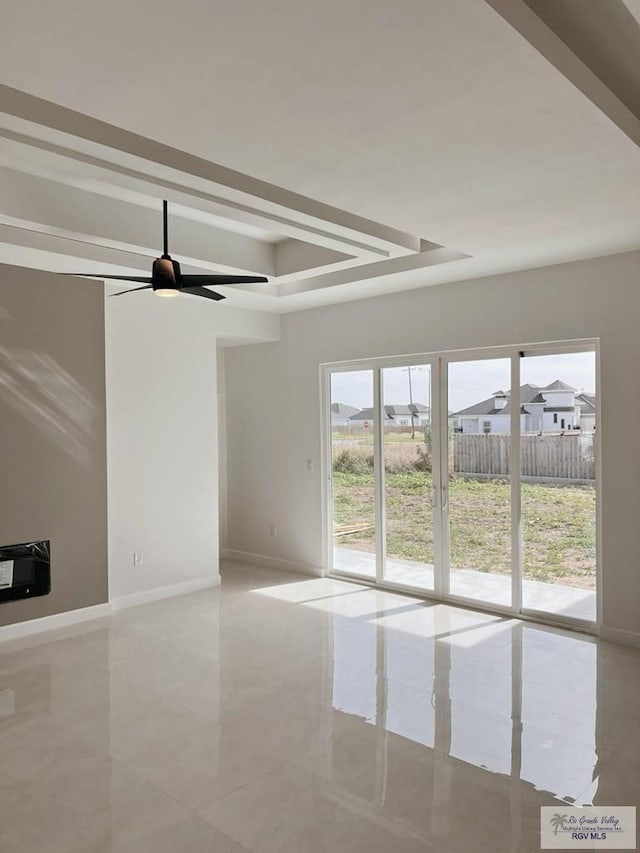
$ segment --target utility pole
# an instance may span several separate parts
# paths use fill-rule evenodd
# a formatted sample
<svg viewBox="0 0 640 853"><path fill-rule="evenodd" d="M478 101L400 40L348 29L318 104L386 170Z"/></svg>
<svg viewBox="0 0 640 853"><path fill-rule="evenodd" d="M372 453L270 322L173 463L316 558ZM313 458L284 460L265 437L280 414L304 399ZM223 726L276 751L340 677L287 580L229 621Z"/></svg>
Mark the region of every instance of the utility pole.
<svg viewBox="0 0 640 853"><path fill-rule="evenodd" d="M427 407L427 418L429 425L431 421L431 374L429 366L414 365L400 368L403 372L406 371L408 375L409 399L409 404L411 419L411 439L415 438L415 420L416 414L413 401L412 371L427 371L427 399L426 403Z"/></svg>
<svg viewBox="0 0 640 853"><path fill-rule="evenodd" d="M415 437L415 425L413 404L412 389L411 366L407 366L408 375L409 397L409 404L411 420L411 438L414 439Z"/></svg>

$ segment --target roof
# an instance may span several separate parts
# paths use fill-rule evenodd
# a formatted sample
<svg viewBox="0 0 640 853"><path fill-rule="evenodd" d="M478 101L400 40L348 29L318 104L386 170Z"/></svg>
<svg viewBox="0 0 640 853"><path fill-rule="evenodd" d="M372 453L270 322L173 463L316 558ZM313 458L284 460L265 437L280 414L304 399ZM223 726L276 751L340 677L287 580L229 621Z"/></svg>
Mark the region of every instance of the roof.
<svg viewBox="0 0 640 853"><path fill-rule="evenodd" d="M495 406L495 400L493 397L482 401L457 412L454 412L452 416L483 415L502 413L508 408L508 403L504 408L498 409Z"/></svg>
<svg viewBox="0 0 640 853"><path fill-rule="evenodd" d="M584 414L595 413L596 409L596 394L581 393L576 395L576 401L581 410Z"/></svg>
<svg viewBox="0 0 640 853"><path fill-rule="evenodd" d="M544 387L526 383L520 387L520 400L522 413L529 413L525 407L529 405L548 403L544 395L546 391L565 391L575 393L576 389L559 379ZM505 393L500 391L495 393L489 398L481 401L453 414L454 417L493 415L507 415L511 413L510 396L505 406L497 409L495 405L496 398L501 396ZM590 411L595 409L595 395L583 394L576 394L576 403L581 409ZM552 407L545 405L543 410L552 412L573 411L575 407Z"/></svg>
<svg viewBox="0 0 640 853"><path fill-rule="evenodd" d="M510 401L510 396L506 405L501 408L496 408L495 403L495 395L489 398L457 412L451 416L469 416L503 414L510 414L511 410ZM545 401L540 392L540 387L526 383L520 387L520 397L521 407L531 403L544 403Z"/></svg>
<svg viewBox="0 0 640 853"><path fill-rule="evenodd" d="M350 417L359 411L357 408L343 403L331 403L331 414L348 418Z"/></svg>
<svg viewBox="0 0 640 853"><path fill-rule="evenodd" d="M429 408L423 404L419 403L408 405L384 405L386 419L393 419L400 416L409 417L412 413L415 417L421 414L428 414ZM369 407L361 410L351 416L349 420L374 420L373 408Z"/></svg>
<svg viewBox="0 0 640 853"><path fill-rule="evenodd" d="M576 392L577 389L560 380L555 380L544 388L541 390L552 391L563 391Z"/></svg>
<svg viewBox="0 0 640 853"><path fill-rule="evenodd" d="M396 416L405 416L413 414L416 415L422 413L428 413L429 409L426 405L419 403L413 403L415 404L403 405L385 405L384 408L387 415L391 417Z"/></svg>

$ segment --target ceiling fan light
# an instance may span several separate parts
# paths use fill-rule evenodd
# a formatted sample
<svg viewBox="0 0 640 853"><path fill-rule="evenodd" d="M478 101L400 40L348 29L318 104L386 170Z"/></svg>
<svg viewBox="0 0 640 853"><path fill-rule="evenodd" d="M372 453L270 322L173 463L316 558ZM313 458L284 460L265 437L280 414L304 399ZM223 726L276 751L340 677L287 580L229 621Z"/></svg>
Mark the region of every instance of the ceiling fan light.
<svg viewBox="0 0 640 853"><path fill-rule="evenodd" d="M178 288L154 288L154 294L160 297L169 298L178 296L180 292Z"/></svg>

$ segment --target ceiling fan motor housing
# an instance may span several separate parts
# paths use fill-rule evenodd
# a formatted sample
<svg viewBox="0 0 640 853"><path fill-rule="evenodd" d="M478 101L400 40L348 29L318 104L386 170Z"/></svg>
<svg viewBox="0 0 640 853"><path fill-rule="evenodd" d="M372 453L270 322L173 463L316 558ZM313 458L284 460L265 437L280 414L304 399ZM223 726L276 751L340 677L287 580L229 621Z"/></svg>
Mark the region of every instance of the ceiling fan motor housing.
<svg viewBox="0 0 640 853"><path fill-rule="evenodd" d="M152 271L152 284L153 290L180 290L181 271L179 263L168 256L164 256L155 260L154 259Z"/></svg>

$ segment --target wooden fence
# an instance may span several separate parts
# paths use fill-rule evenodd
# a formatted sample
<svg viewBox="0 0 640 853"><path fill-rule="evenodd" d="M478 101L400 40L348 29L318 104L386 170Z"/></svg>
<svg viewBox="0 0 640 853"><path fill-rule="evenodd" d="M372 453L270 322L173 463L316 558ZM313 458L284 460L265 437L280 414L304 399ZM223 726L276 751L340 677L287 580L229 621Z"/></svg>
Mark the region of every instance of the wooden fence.
<svg viewBox="0 0 640 853"><path fill-rule="evenodd" d="M574 480L595 480L595 434L576 432L572 434L533 435L527 434L521 436L522 477ZM492 476L506 476L509 472L509 435L493 434L482 434L478 435L455 433L453 443L453 471L462 474Z"/></svg>

